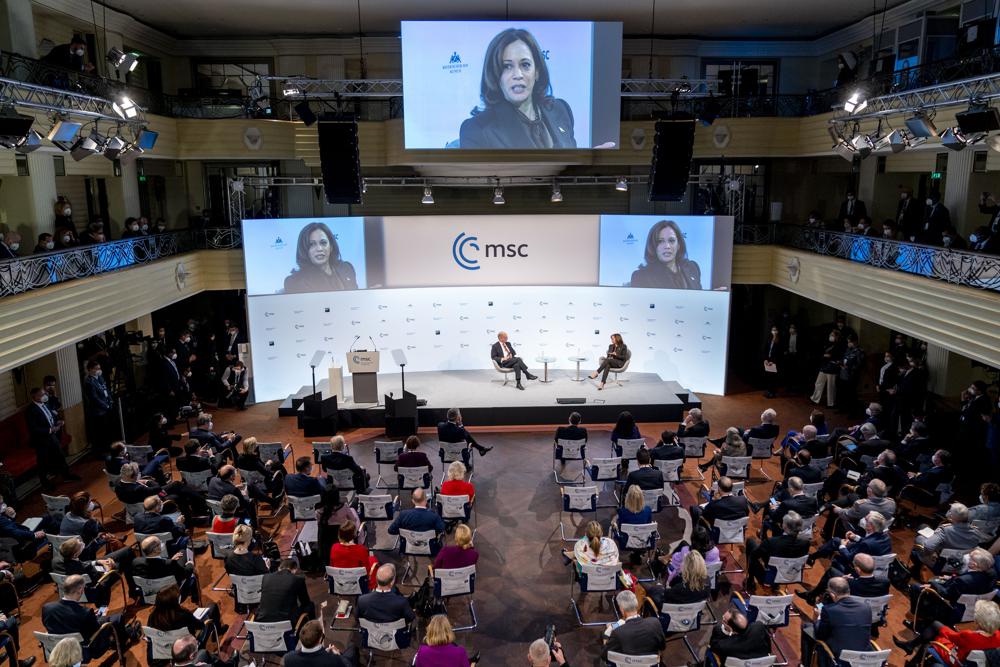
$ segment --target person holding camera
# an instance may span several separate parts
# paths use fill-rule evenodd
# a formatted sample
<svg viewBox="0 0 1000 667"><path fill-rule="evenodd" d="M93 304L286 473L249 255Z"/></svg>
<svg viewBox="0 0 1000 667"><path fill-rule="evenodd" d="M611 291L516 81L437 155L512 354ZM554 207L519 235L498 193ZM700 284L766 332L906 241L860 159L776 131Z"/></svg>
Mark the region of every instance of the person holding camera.
<svg viewBox="0 0 1000 667"><path fill-rule="evenodd" d="M537 639L530 644L528 652L528 663L529 667L549 667L550 663L554 662L561 667L569 667L569 664L565 658L562 647L553 634L551 644L544 638Z"/></svg>
<svg viewBox="0 0 1000 667"><path fill-rule="evenodd" d="M709 649L716 657L718 664L723 665L731 657L741 660L749 660L770 655L770 637L766 627L759 621L750 622L742 609L734 605L727 610L713 630L710 638Z"/></svg>

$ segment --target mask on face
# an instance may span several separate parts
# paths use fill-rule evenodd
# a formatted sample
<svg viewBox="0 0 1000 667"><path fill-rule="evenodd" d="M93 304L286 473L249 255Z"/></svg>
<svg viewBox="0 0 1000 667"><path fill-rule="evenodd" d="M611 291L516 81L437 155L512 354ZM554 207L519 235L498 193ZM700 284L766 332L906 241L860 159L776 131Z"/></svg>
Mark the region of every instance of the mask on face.
<svg viewBox="0 0 1000 667"><path fill-rule="evenodd" d="M51 250L55 248L54 247L55 243L52 241L47 241L44 245L44 246L47 250Z"/></svg>
<svg viewBox="0 0 1000 667"><path fill-rule="evenodd" d="M987 504L987 499L981 493L979 496L979 500L980 504Z"/></svg>
<svg viewBox="0 0 1000 667"><path fill-rule="evenodd" d="M147 231L149 227L148 223L140 226L142 231Z"/></svg>
<svg viewBox="0 0 1000 667"><path fill-rule="evenodd" d="M176 360L178 356L176 353L172 353L170 356L170 357L172 360Z"/></svg>
<svg viewBox="0 0 1000 667"><path fill-rule="evenodd" d="M164 418L163 417L160 421L160 425L163 426L164 426L167 424L167 420Z"/></svg>
<svg viewBox="0 0 1000 667"><path fill-rule="evenodd" d="M70 235L65 235L63 236L62 237L62 241L65 245L66 244L70 243L72 238Z"/></svg>
<svg viewBox="0 0 1000 667"><path fill-rule="evenodd" d="M810 217L809 220L810 223L815 224L816 222L816 218L812 217Z"/></svg>
<svg viewBox="0 0 1000 667"><path fill-rule="evenodd" d="M867 517L862 517L858 525L862 528L861 529L866 531L868 526Z"/></svg>
<svg viewBox="0 0 1000 667"><path fill-rule="evenodd" d="M866 416L871 417L872 415L872 413L870 408L866 408L865 412Z"/></svg>
<svg viewBox="0 0 1000 667"><path fill-rule="evenodd" d="M925 201L927 206L933 206L934 202L931 198L927 198Z"/></svg>
<svg viewBox="0 0 1000 667"><path fill-rule="evenodd" d="M156 228L157 232L161 232L161 233L165 230L165 226L161 225L157 225Z"/></svg>
<svg viewBox="0 0 1000 667"><path fill-rule="evenodd" d="M191 331L195 330L196 326L196 323L190 323L189 322L188 327Z"/></svg>
<svg viewBox="0 0 1000 667"><path fill-rule="evenodd" d="M835 342L836 338L835 336L831 335L830 337L829 335L828 341L832 343Z"/></svg>
<svg viewBox="0 0 1000 667"><path fill-rule="evenodd" d="M139 230L139 226L137 225L130 225L130 230L134 232Z"/></svg>
<svg viewBox="0 0 1000 667"><path fill-rule="evenodd" d="M71 217L72 211L71 207L66 206L63 210L63 216L67 217Z"/></svg>
<svg viewBox="0 0 1000 667"><path fill-rule="evenodd" d="M887 364L891 364L893 361L892 357L887 357L889 356L885 357L884 362Z"/></svg>
<svg viewBox="0 0 1000 667"><path fill-rule="evenodd" d="M104 372L100 369L99 369L95 371L95 376L97 377L101 377L103 373Z"/></svg>
<svg viewBox="0 0 1000 667"><path fill-rule="evenodd" d="M946 236L942 238L942 242L944 247L950 247L952 244L952 238L948 236Z"/></svg>
<svg viewBox="0 0 1000 667"><path fill-rule="evenodd" d="M40 398L39 401L43 404L48 402L49 398L47 394L43 393Z"/></svg>
<svg viewBox="0 0 1000 667"><path fill-rule="evenodd" d="M900 199L902 200L906 200L908 196L906 192L900 194Z"/></svg>
<svg viewBox="0 0 1000 667"><path fill-rule="evenodd" d="M16 252L19 248L20 247L20 243L14 242L9 245L9 247L12 251Z"/></svg>
<svg viewBox="0 0 1000 667"><path fill-rule="evenodd" d="M974 233L969 235L969 241L973 243L979 242L978 241L978 235Z"/></svg>
<svg viewBox="0 0 1000 667"><path fill-rule="evenodd" d="M85 49L83 48L78 48L73 51L73 52L75 56L81 57L85 55Z"/></svg>

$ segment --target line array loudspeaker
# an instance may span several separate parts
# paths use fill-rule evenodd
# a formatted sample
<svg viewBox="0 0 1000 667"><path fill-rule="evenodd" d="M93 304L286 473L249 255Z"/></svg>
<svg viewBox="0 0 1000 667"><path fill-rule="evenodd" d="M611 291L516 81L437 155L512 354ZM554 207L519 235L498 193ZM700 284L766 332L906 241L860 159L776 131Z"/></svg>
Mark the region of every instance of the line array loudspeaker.
<svg viewBox="0 0 1000 667"><path fill-rule="evenodd" d="M318 123L318 136L322 177L327 202L331 204L361 204L362 184L358 143L358 129L356 120L352 118L337 118L335 119L320 119Z"/></svg>
<svg viewBox="0 0 1000 667"><path fill-rule="evenodd" d="M655 125L655 135L649 182L648 197L650 201L682 201L687 190L691 165L695 127L695 119L657 121Z"/></svg>

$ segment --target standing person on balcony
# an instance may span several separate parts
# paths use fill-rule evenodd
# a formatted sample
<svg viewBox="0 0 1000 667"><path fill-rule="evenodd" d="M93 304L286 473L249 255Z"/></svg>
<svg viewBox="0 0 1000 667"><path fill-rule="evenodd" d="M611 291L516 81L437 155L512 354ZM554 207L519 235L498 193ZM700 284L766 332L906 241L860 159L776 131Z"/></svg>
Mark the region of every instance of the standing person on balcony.
<svg viewBox="0 0 1000 667"><path fill-rule="evenodd" d="M931 192L926 199L926 211L921 235L918 239L919 242L929 245L941 245L943 232L951 226L949 210L940 202L940 192Z"/></svg>
<svg viewBox="0 0 1000 667"><path fill-rule="evenodd" d="M78 34L74 34L68 44L57 45L41 59L44 63L76 72L91 73L94 69L94 65L86 60L87 47L84 39Z"/></svg>
<svg viewBox="0 0 1000 667"><path fill-rule="evenodd" d="M907 186L899 185L900 200L897 206L896 219L896 228L903 231L903 240L914 241L917 235L922 222L922 212L918 202L914 200L912 189Z"/></svg>
<svg viewBox="0 0 1000 667"><path fill-rule="evenodd" d="M991 220L987 227L991 234L995 236L1000 235L1000 206L991 193L987 192L983 192L979 201L979 211L984 214L991 215Z"/></svg>
<svg viewBox="0 0 1000 667"><path fill-rule="evenodd" d="M847 193L846 198L841 204L838 216L838 222L842 223L846 220L849 220L852 226L856 227L860 218L867 217L867 210L864 202L857 199L855 194L851 189Z"/></svg>

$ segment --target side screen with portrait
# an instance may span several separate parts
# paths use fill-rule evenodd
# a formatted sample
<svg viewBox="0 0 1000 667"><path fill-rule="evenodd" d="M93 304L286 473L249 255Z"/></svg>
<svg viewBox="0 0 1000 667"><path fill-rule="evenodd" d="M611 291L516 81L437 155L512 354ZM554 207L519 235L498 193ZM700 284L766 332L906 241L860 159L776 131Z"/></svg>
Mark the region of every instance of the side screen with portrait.
<svg viewBox="0 0 1000 667"><path fill-rule="evenodd" d="M726 217L653 215L602 215L600 221L600 250L599 285L606 286L698 290L729 290L731 283L733 220Z"/></svg>
<svg viewBox="0 0 1000 667"><path fill-rule="evenodd" d="M474 21L403 21L401 25L403 72L405 148L410 149L508 149L531 150L593 148L618 148L620 112L620 70L623 24L614 22Z"/></svg>

